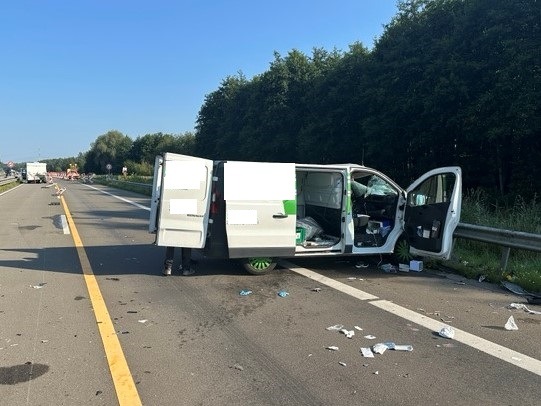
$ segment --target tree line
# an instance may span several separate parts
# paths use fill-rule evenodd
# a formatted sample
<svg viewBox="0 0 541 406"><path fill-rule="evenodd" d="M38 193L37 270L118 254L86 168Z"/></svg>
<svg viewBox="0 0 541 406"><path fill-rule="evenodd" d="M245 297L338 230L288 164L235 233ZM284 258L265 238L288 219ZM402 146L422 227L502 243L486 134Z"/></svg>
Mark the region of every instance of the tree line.
<svg viewBox="0 0 541 406"><path fill-rule="evenodd" d="M537 0L410 0L398 2L399 10L370 51L359 43L353 43L347 52L314 49L310 57L294 49L284 57L277 54L267 71L249 80L240 74L226 78L217 90L206 96L197 121L196 153L202 156L225 159L288 161L312 163L355 162L380 169L405 185L424 172L438 166L459 165L463 168L465 188L482 188L502 195L517 194L532 196L541 186L541 3Z"/></svg>
<svg viewBox="0 0 541 406"><path fill-rule="evenodd" d="M356 41L345 51L314 48L310 56L293 49L285 57L276 52L268 70L249 79L240 72L223 80L217 89L206 96L197 118L195 133L175 134L149 133L134 140L115 130L99 136L88 151L76 157L50 160L51 170L68 167L74 161L86 172L107 173L106 166L109 162L117 173L125 165L130 173L151 174L155 155L166 151L190 154L213 159L295 162L304 163L360 163L381 170L405 186L419 175L438 166L459 165L463 170L465 189L480 188L501 196L520 195L533 198L541 186L541 7L540 0L403 0L398 2L398 13L385 27L382 35L371 50Z"/></svg>

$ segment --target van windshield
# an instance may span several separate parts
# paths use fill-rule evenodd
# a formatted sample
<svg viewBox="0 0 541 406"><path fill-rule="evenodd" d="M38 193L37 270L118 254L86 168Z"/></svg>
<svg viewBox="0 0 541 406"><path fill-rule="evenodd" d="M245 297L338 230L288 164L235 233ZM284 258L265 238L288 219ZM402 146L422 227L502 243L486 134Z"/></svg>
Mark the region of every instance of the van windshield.
<svg viewBox="0 0 541 406"><path fill-rule="evenodd" d="M358 197L364 197L372 195L377 196L398 196L398 191L391 186L388 182L376 175L355 177L351 183L351 188L354 195Z"/></svg>

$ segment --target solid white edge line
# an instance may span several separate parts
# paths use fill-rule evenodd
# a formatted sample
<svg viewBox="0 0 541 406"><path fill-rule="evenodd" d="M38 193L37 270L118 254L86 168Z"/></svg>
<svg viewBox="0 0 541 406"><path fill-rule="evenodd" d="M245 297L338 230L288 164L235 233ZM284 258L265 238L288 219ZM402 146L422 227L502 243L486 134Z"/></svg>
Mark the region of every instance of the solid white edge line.
<svg viewBox="0 0 541 406"><path fill-rule="evenodd" d="M423 315L386 300L374 300L379 298L361 290L322 275L307 269L299 267L287 261L281 261L280 264L285 267L294 272L333 288L341 292L362 300L368 300L368 303L390 313L426 328L434 332L439 332L446 324ZM455 334L453 340L464 344L535 374L541 376L541 361L526 355L453 327Z"/></svg>
<svg viewBox="0 0 541 406"><path fill-rule="evenodd" d="M286 261L280 261L280 264L286 267L292 271L340 291L361 300L371 300L378 299L378 297L362 291L344 283L335 280L324 276L312 271L305 268L298 267L291 263Z"/></svg>
<svg viewBox="0 0 541 406"><path fill-rule="evenodd" d="M1 196L10 192L22 186L22 184L19 184L19 185L5 191L1 193L0 192L0 196Z"/></svg>
<svg viewBox="0 0 541 406"><path fill-rule="evenodd" d="M92 186L86 184L82 184L85 186L115 198L122 201L126 202L137 207L145 210L150 211L150 208L134 202L124 198L115 195L108 192Z"/></svg>

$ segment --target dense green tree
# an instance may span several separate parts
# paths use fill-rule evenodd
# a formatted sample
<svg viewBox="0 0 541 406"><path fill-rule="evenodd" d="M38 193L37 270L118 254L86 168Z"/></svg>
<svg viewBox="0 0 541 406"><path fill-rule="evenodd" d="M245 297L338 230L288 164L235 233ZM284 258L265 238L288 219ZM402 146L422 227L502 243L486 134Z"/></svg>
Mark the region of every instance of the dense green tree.
<svg viewBox="0 0 541 406"><path fill-rule="evenodd" d="M368 54L368 50L360 43L352 44L348 52L342 53L335 50L331 53L324 53L319 49L319 57L315 52L313 61L317 65L324 65L319 69L320 74L312 81L312 85L308 86L304 99L305 110L302 121L303 125L299 132L299 152L297 160L301 162L322 163L345 162L362 162L364 139L361 124L366 108L363 102L362 93L367 79L365 71Z"/></svg>
<svg viewBox="0 0 541 406"><path fill-rule="evenodd" d="M237 138L238 134L235 130L241 127L245 116L242 112L248 110L248 105L247 100L243 100L241 93L243 89L247 86L248 82L241 72L236 76L230 76L223 80L219 88L205 97L205 101L200 110L197 120L197 141L195 146L195 150L198 155L215 159L221 159L226 158L231 159L237 157L234 153L240 147L240 143ZM242 114L240 117L235 114ZM233 155L229 155L232 151Z"/></svg>
<svg viewBox="0 0 541 406"><path fill-rule="evenodd" d="M107 173L106 167L109 163L112 167L112 172L120 172L124 163L128 158L133 142L129 137L116 130L111 130L97 138L95 142L91 144L91 148L86 157L85 172Z"/></svg>
<svg viewBox="0 0 541 406"><path fill-rule="evenodd" d="M133 144L129 154L130 159L136 162L142 162L153 163L156 155L165 152L171 152L176 141L174 135L170 134L165 134L161 133L147 134L141 137L137 137Z"/></svg>
<svg viewBox="0 0 541 406"><path fill-rule="evenodd" d="M218 90L208 95L200 111L196 136L196 152L214 158L316 162L362 162L382 170L404 183L437 166L458 165L463 167L465 187L481 187L501 194L516 193L530 194L541 186L541 105L538 101L541 87L541 8L538 0L404 0L398 2L398 11L370 52L356 42L344 53L315 50L311 58L293 49L285 58L276 53L269 69L250 80L241 75L225 79Z"/></svg>

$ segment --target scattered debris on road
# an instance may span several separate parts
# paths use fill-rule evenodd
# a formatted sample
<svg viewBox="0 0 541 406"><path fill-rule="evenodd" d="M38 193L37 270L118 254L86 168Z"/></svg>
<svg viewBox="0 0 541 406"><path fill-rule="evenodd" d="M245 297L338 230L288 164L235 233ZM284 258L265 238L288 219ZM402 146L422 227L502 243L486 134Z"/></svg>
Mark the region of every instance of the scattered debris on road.
<svg viewBox="0 0 541 406"><path fill-rule="evenodd" d="M455 330L451 327L449 326L445 326L439 331L439 335L444 338L453 339L455 334Z"/></svg>
<svg viewBox="0 0 541 406"><path fill-rule="evenodd" d="M506 281L502 281L502 285L507 289L512 292L518 295L525 297L529 304L541 304L541 294L532 293L525 290L521 287L520 286L510 282Z"/></svg>
<svg viewBox="0 0 541 406"><path fill-rule="evenodd" d="M386 273L396 273L398 272L398 268L392 264L388 263L386 264L382 264L380 267L380 269Z"/></svg>
<svg viewBox="0 0 541 406"><path fill-rule="evenodd" d="M510 316L504 327L506 331L514 331L518 330L518 326L517 326L513 316Z"/></svg>
<svg viewBox="0 0 541 406"><path fill-rule="evenodd" d="M360 351L364 358L365 357L370 358L374 358L374 355L371 348L367 347L362 347L360 350Z"/></svg>
<svg viewBox="0 0 541 406"><path fill-rule="evenodd" d="M379 343L372 346L372 351L377 354L382 354L389 348L383 343Z"/></svg>
<svg viewBox="0 0 541 406"><path fill-rule="evenodd" d="M339 332L344 334L346 337L350 339L355 335L354 330L348 330L344 328L343 328L339 330Z"/></svg>
<svg viewBox="0 0 541 406"><path fill-rule="evenodd" d="M518 309L522 309L525 311L530 314L534 314L541 315L541 312L532 310L527 307L526 305L517 303L512 303L507 307L510 308Z"/></svg>

